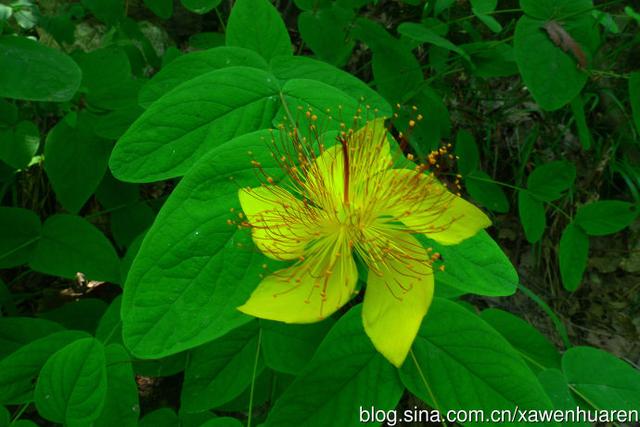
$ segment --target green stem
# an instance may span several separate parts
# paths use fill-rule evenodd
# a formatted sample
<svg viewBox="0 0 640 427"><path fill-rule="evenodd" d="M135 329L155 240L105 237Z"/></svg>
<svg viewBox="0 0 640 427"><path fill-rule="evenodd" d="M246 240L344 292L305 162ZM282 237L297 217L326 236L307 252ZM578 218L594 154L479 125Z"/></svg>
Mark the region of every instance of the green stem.
<svg viewBox="0 0 640 427"><path fill-rule="evenodd" d="M528 297L532 300L548 315L555 327L563 342L566 349L568 349L572 347L565 325L562 322L552 309L537 295L532 291L523 285L519 283L518 288Z"/></svg>
<svg viewBox="0 0 640 427"><path fill-rule="evenodd" d="M0 260L1 260L18 251L36 242L36 241L40 240L41 236L37 236L12 249L7 252L3 253L5 254L0 254Z"/></svg>
<svg viewBox="0 0 640 427"><path fill-rule="evenodd" d="M435 408L440 412L440 407L430 387L422 370L412 349L411 348L410 354L416 368L428 394L432 401ZM448 426L444 420L442 422L443 426Z"/></svg>
<svg viewBox="0 0 640 427"><path fill-rule="evenodd" d="M19 420L22 415L26 410L30 404L32 402L28 402L24 404L23 404L18 411L10 423L8 427L12 427L15 423L18 419Z"/></svg>
<svg viewBox="0 0 640 427"><path fill-rule="evenodd" d="M255 357L251 382L250 388L247 427L251 427L251 425L253 414L254 390L255 388L255 383L257 372L259 358L261 345L262 330L260 327L258 334L256 354Z"/></svg>

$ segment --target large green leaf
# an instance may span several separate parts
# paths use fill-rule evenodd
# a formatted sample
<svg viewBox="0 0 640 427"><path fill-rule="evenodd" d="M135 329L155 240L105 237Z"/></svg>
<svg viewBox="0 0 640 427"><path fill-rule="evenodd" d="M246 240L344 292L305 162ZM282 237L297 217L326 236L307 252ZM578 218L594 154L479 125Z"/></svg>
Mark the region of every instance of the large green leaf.
<svg viewBox="0 0 640 427"><path fill-rule="evenodd" d="M505 296L513 294L517 287L519 280L517 273L509 260L495 241L485 232L485 231L481 231L474 236L457 245L442 245L430 240L428 245L441 254L445 267L444 272L436 271L436 279L440 282L469 293L492 296Z"/></svg>
<svg viewBox="0 0 640 427"><path fill-rule="evenodd" d="M185 375L181 398L181 407L188 412L199 412L218 407L231 401L239 395L248 387L252 380L254 366L258 352L260 328L258 321L254 320L213 341L191 351ZM256 374L260 373L264 367L261 356L258 361Z"/></svg>
<svg viewBox="0 0 640 427"><path fill-rule="evenodd" d="M424 320L413 347L413 355L408 358L400 371L403 382L412 393L441 410L480 409L487 410L504 409L511 410L516 407L523 409L551 409L551 404L538 380L517 352L502 336L479 317L463 307L448 300L436 298Z"/></svg>
<svg viewBox="0 0 640 427"><path fill-rule="evenodd" d="M0 360L25 345L37 339L50 335L63 329L59 324L48 320L28 317L0 317Z"/></svg>
<svg viewBox="0 0 640 427"><path fill-rule="evenodd" d="M254 169L251 165L248 151L253 152L267 172L277 177L273 158L265 151L270 132L262 131L240 137L221 146L204 156L181 181L164 205L146 236L128 275L124 293L122 310L125 344L135 355L147 358L158 358L200 345L221 336L251 319L236 310L247 298L260 279L259 275L265 258L253 247L248 233L226 222L237 218L229 209L240 209L236 191L241 187L257 185Z"/></svg>
<svg viewBox="0 0 640 427"><path fill-rule="evenodd" d="M30 258L30 266L37 272L74 279L78 272L83 273L89 280L100 280L120 283L120 261L112 245L102 233L94 226L80 217L71 215L59 214L48 218L43 225L41 237Z"/></svg>
<svg viewBox="0 0 640 427"><path fill-rule="evenodd" d="M545 22L524 16L518 20L515 31L514 47L517 64L524 81L536 102L545 110L556 110L571 101L581 90L587 80L587 75L577 67L576 59L569 53L564 52L560 47L555 45L543 28Z"/></svg>
<svg viewBox="0 0 640 427"><path fill-rule="evenodd" d="M398 377L396 369L377 352L363 329L361 304L351 310L338 321L323 341L312 359L304 370L280 398L268 415L266 426L282 427L307 426L325 426L329 419L333 425L342 426L358 425L360 408L369 408L373 406L377 409L388 410L395 408L403 392L403 388Z"/></svg>
<svg viewBox="0 0 640 427"><path fill-rule="evenodd" d="M153 103L119 140L114 149L110 161L111 170L117 179L134 182L148 182L183 175L204 153L236 136L269 126L279 105L278 99L279 89L275 77L263 71L245 67L229 67L204 74L187 81Z"/></svg>
<svg viewBox="0 0 640 427"><path fill-rule="evenodd" d="M556 348L551 344L547 338L528 322L512 314L502 310L496 309L486 309L479 316L488 323L508 340L521 354L529 364L537 370L541 369L560 368L560 356Z"/></svg>
<svg viewBox="0 0 640 427"><path fill-rule="evenodd" d="M60 331L35 340L23 346L0 361L0 404L19 404L33 400L33 389L36 377L47 360L51 355L67 345L79 339L87 337L86 333L78 331Z"/></svg>
<svg viewBox="0 0 640 427"><path fill-rule="evenodd" d="M93 123L88 114L84 113L78 115L74 125L69 124L75 120L70 116L60 121L48 134L45 146L45 170L60 203L68 210L73 213L77 213L97 188L106 170L112 143L96 136L93 130Z"/></svg>
<svg viewBox="0 0 640 427"><path fill-rule="evenodd" d="M138 418L140 410L138 399L138 391L133 370L128 352L119 344L111 344L105 347L107 386L105 401L103 409L99 417L95 420L93 425L97 427L111 427L115 426L124 427L136 427L138 424Z"/></svg>
<svg viewBox="0 0 640 427"><path fill-rule="evenodd" d="M580 285L588 261L589 239L582 229L571 222L564 230L561 237L559 245L559 265L563 286L570 291L575 291Z"/></svg>
<svg viewBox="0 0 640 427"><path fill-rule="evenodd" d="M58 102L67 101L71 99L80 85L81 77L81 71L74 61L63 53L24 37L10 36L1 36L0 41L0 50L2 54L0 58L0 97L37 101L49 101Z"/></svg>
<svg viewBox="0 0 640 427"><path fill-rule="evenodd" d="M586 400L600 409L637 410L640 399L640 371L605 351L589 347L573 347L564 354L562 361L562 368L569 384L573 386Z"/></svg>
<svg viewBox="0 0 640 427"><path fill-rule="evenodd" d="M266 69L268 64L254 51L238 47L218 47L208 50L188 53L174 60L164 67L147 82L141 89L139 95L139 101L142 106L147 107L162 96L180 84L203 74L222 68L236 66L243 66Z"/></svg>
<svg viewBox="0 0 640 427"><path fill-rule="evenodd" d="M51 421L68 424L73 423L85 423L93 421L98 418L102 410L106 396L107 382L105 353L103 344L94 338L85 338L72 343L57 352L49 358L43 367L38 378L35 391L35 405L40 415Z"/></svg>
<svg viewBox="0 0 640 427"><path fill-rule="evenodd" d="M638 216L639 211L638 206L630 203L614 200L600 200L580 207L577 212L575 218L575 223L579 226L589 235L598 236L616 233L630 225Z"/></svg>
<svg viewBox="0 0 640 427"><path fill-rule="evenodd" d="M0 268L7 268L17 266L26 263L39 237L41 228L40 220L34 212L23 208L4 207L0 207Z"/></svg>
<svg viewBox="0 0 640 427"><path fill-rule="evenodd" d="M561 371L557 369L548 369L538 373L538 378L548 395L556 410L574 410L579 407L585 409L589 409L587 406L578 404L572 395L566 379ZM573 423L566 421L562 425L575 426L590 426L586 422L582 423Z"/></svg>
<svg viewBox="0 0 640 427"><path fill-rule="evenodd" d="M291 41L287 30L278 11L268 0L237 0L232 8L227 25L226 42L227 46L238 46L253 50L267 60L275 56L292 53Z"/></svg>

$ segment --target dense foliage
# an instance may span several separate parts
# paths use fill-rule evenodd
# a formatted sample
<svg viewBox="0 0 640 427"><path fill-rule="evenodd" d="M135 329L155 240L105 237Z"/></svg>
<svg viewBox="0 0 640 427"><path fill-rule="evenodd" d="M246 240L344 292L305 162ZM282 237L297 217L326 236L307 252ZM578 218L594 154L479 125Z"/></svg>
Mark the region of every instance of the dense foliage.
<svg viewBox="0 0 640 427"><path fill-rule="evenodd" d="M639 409L640 400L640 279L638 215L640 192L640 12L621 1L561 0L233 0L16 0L0 4L0 332L0 426L63 425L130 426L357 425L361 408L507 409ZM363 330L361 295L321 323L289 324L253 318L238 311L267 272L282 266L256 250L248 229L235 226L242 217L237 189L258 184L253 160L269 171L278 169L267 141L281 123L309 130L305 112L312 111L328 136L337 135L341 121L328 119L337 111L349 118L360 110L394 118L392 132L408 158L426 160L431 152L451 143L452 154L438 175L445 183L461 182L463 196L484 209L494 225L457 245L423 242L441 255L445 268L435 270L435 297L404 364L398 369L379 354ZM602 340L587 333L609 321ZM361 270L359 288L367 286Z"/></svg>

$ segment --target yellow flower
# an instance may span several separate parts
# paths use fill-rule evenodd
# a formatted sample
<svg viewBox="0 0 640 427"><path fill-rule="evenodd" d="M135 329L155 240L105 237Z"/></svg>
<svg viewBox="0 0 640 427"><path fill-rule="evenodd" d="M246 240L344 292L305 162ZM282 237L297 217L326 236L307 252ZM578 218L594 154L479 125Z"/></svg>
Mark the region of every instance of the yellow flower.
<svg viewBox="0 0 640 427"><path fill-rule="evenodd" d="M322 320L346 304L354 296L358 275L355 259L367 266L366 288L362 310L364 328L377 350L398 368L404 362L432 300L434 284L432 265L439 255L423 245L412 235L422 234L442 244L456 244L490 225L490 220L476 207L450 192L431 174L425 174L426 166L417 166L413 169L393 169L387 130L382 117L368 122L360 130L340 132L335 145L315 155L308 142L293 132L288 148L284 145L276 156L288 179L277 185L267 174L261 187L240 189L239 198L255 243L261 252L272 259L297 261L290 266L267 275L240 310L252 316L290 323L308 323ZM258 162L253 163L262 171Z"/></svg>

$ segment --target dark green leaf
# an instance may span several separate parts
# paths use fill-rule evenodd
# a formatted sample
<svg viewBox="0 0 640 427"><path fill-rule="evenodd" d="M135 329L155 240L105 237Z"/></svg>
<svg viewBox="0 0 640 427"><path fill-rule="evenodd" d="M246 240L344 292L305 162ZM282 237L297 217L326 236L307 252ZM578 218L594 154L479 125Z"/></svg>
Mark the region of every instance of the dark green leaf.
<svg viewBox="0 0 640 427"><path fill-rule="evenodd" d="M107 304L103 301L97 298L86 298L67 303L58 308L40 313L38 316L56 322L68 329L82 330L92 334L94 333L98 324L99 320L107 308Z"/></svg>
<svg viewBox="0 0 640 427"><path fill-rule="evenodd" d="M84 274L88 280L100 280L118 283L120 278L119 259L112 245L97 228L80 217L69 215L60 214L49 217L44 223L41 237L30 258L30 265L34 270L44 273L74 279L79 271Z"/></svg>
<svg viewBox="0 0 640 427"><path fill-rule="evenodd" d="M168 408L160 408L146 415L141 419L139 423L139 427L175 427L180 425L179 419L176 413L172 409Z"/></svg>
<svg viewBox="0 0 640 427"><path fill-rule="evenodd" d="M487 174L480 170L476 170L466 177L465 182L467 190L473 199L483 206L495 212L501 213L505 213L509 211L509 203L501 187Z"/></svg>
<svg viewBox="0 0 640 427"><path fill-rule="evenodd" d="M532 17L543 20L552 19L561 19L565 17L577 14L586 13L593 9L592 0L564 0L560 1L554 0L520 0L520 5L526 14Z"/></svg>
<svg viewBox="0 0 640 427"><path fill-rule="evenodd" d="M556 410L574 410L578 407L582 407L585 405L578 405L571 393L567 381L562 372L557 369L550 369L539 372L538 378L548 395ZM578 426L590 426L586 423L577 423L565 422L561 425ZM587 406L582 409L589 409Z"/></svg>
<svg viewBox="0 0 640 427"><path fill-rule="evenodd" d="M457 162L458 170L461 175L466 176L473 172L479 165L479 154L474 137L469 131L464 130L460 130L456 136L455 152L458 157Z"/></svg>
<svg viewBox="0 0 640 427"><path fill-rule="evenodd" d="M61 325L57 323L42 319L27 317L0 317L0 360L25 345L40 338L50 335L63 329Z"/></svg>
<svg viewBox="0 0 640 427"><path fill-rule="evenodd" d="M276 403L267 418L266 426L326 426L326 420L330 419L332 424L342 426L357 425L359 421L359 409L373 407L382 410L389 410L395 408L402 395L403 389L395 368L375 350L363 328L362 322L361 305L353 308L337 322L323 341L312 359L304 370Z"/></svg>
<svg viewBox="0 0 640 427"><path fill-rule="evenodd" d="M518 192L518 207L520 220L524 229L527 240L531 243L535 243L540 240L546 227L546 216L543 203L531 195L530 191L522 190Z"/></svg>
<svg viewBox="0 0 640 427"><path fill-rule="evenodd" d="M0 159L9 165L16 169L21 169L26 167L30 163L40 144L40 135L37 127L32 121L22 121L14 129L0 130Z"/></svg>
<svg viewBox="0 0 640 427"><path fill-rule="evenodd" d="M587 263L589 244L589 239L582 229L571 222L563 231L559 246L559 262L560 270L563 286L570 291L575 291L580 285Z"/></svg>
<svg viewBox="0 0 640 427"><path fill-rule="evenodd" d="M1 36L0 41L0 49L3 53L0 59L0 97L37 101L47 101L58 102L67 101L71 99L80 85L81 77L81 72L78 66L67 55L27 38L14 36Z"/></svg>
<svg viewBox="0 0 640 427"><path fill-rule="evenodd" d="M561 197L563 192L571 187L576 177L576 168L572 163L565 161L554 161L537 167L532 171L527 180L527 185L530 195L542 201L553 201Z"/></svg>
<svg viewBox="0 0 640 427"><path fill-rule="evenodd" d="M423 25L408 22L400 24L398 28L398 32L410 38L420 42L434 45L444 49L452 51L458 54L467 60L470 60L468 54L462 49L452 43L448 40L438 35L427 27Z"/></svg>
<svg viewBox="0 0 640 427"><path fill-rule="evenodd" d="M592 139L591 135L585 114L584 107L584 103L581 95L580 94L571 101L571 106L572 112L574 116L575 121L578 132L578 136L581 143L583 149L587 150L591 147Z"/></svg>
<svg viewBox="0 0 640 427"><path fill-rule="evenodd" d="M168 19L172 17L173 11L173 0L144 0L144 4L155 14L159 17L163 19Z"/></svg>
<svg viewBox="0 0 640 427"><path fill-rule="evenodd" d="M40 220L34 212L26 209L9 207L0 207L0 268L8 268L25 264L39 239L41 227Z"/></svg>
<svg viewBox="0 0 640 427"><path fill-rule="evenodd" d="M82 0L82 3L87 9L91 11L96 18L108 25L114 25L124 17L125 13L125 0Z"/></svg>
<svg viewBox="0 0 640 427"><path fill-rule="evenodd" d="M638 215L638 207L630 203L613 200L601 200L580 207L577 212L575 218L575 223L579 226L589 235L598 236L616 233L630 225Z"/></svg>
<svg viewBox="0 0 640 427"><path fill-rule="evenodd" d="M292 50L290 38L280 14L269 0L237 0L232 8L227 25L226 40L227 46L236 46L254 50L267 60L279 55L292 55Z"/></svg>
<svg viewBox="0 0 640 427"><path fill-rule="evenodd" d="M338 66L344 66L350 56L355 44L354 40L349 37L347 33L347 27L353 19L354 15L352 11L333 5L333 7L320 9L316 11L305 11L298 16L298 26L300 34L307 45L311 48L318 58L331 64Z"/></svg>
<svg viewBox="0 0 640 427"><path fill-rule="evenodd" d="M200 14L204 14L210 11L216 7L221 3L221 0L180 0L184 7L193 12Z"/></svg>

